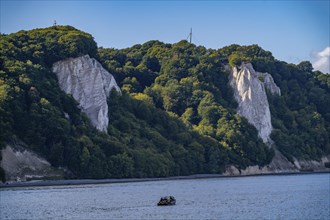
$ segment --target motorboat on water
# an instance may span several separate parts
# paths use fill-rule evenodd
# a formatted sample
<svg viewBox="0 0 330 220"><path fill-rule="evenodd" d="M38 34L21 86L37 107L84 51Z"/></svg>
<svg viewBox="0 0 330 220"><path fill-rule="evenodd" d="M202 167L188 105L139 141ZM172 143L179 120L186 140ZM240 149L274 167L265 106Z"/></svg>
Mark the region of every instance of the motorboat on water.
<svg viewBox="0 0 330 220"><path fill-rule="evenodd" d="M176 199L172 196L168 196L164 197L161 197L161 198L157 205L159 206L163 206L174 205L176 204Z"/></svg>

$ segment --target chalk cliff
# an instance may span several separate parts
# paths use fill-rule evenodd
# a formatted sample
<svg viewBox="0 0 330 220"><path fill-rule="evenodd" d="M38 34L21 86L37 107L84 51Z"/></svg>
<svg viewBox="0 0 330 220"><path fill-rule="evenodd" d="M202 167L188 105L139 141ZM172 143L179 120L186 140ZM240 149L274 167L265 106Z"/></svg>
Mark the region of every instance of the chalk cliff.
<svg viewBox="0 0 330 220"><path fill-rule="evenodd" d="M275 149L275 156L270 164L266 166L259 166L257 165L253 166L249 166L244 169L239 169L233 165L228 166L223 174L226 176L238 176L262 174L290 173L305 172L309 172L313 171L318 172L330 172L330 168L325 165L330 163L330 155L324 156L318 161L314 160L299 160L295 158L293 163L289 162L279 151Z"/></svg>
<svg viewBox="0 0 330 220"><path fill-rule="evenodd" d="M272 130L271 117L268 101L265 88L266 88L273 94L281 95L280 88L275 84L271 75L267 73L262 73L256 72L253 68L252 64L248 63L242 63L241 67L233 67L230 71L230 84L234 91L234 97L238 103L238 108L237 110L238 114L246 118L251 124L255 126L258 131L259 136L264 142L270 145L271 141L269 136L270 136Z"/></svg>
<svg viewBox="0 0 330 220"><path fill-rule="evenodd" d="M230 72L229 77L230 84L234 91L234 97L238 103L238 108L237 110L238 114L246 118L250 123L256 127L259 135L262 139L269 147L273 145L270 135L272 131L271 116L266 92L266 88L272 95L281 95L280 88L275 83L271 75L267 73L255 72L251 63L244 63L239 67L228 68L229 72ZM240 170L232 165L227 167L224 175L245 175L270 173L297 172L306 170L323 171L329 171L330 169L324 165L330 161L330 155L322 157L320 161L312 161L299 160L294 158L293 164L274 147L275 155L271 163L264 167L254 166L250 166L243 170Z"/></svg>
<svg viewBox="0 0 330 220"><path fill-rule="evenodd" d="M120 90L113 76L103 68L99 62L93 58L86 55L80 57L67 59L54 63L52 70L57 76L61 89L68 94L72 94L73 98L81 105L79 105L83 112L85 112L91 121L91 122L99 131L107 131L109 119L108 116L107 96L108 98L111 90L114 89L120 92Z"/></svg>
<svg viewBox="0 0 330 220"><path fill-rule="evenodd" d="M52 167L50 163L44 158L37 154L31 150L22 142L18 140L14 139L8 143L5 148L1 150L2 155L2 159L0 162L0 166L5 170L6 176L7 181L23 181L31 179L56 179L63 178L63 172L59 169Z"/></svg>

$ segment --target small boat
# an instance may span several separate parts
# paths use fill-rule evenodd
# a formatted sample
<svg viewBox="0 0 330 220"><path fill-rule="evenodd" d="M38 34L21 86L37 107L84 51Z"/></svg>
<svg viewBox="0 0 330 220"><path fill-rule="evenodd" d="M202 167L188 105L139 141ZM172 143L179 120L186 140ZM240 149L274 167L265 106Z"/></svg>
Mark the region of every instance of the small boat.
<svg viewBox="0 0 330 220"><path fill-rule="evenodd" d="M164 197L161 197L161 198L157 205L159 206L163 206L174 205L176 204L176 199L172 196L168 196Z"/></svg>

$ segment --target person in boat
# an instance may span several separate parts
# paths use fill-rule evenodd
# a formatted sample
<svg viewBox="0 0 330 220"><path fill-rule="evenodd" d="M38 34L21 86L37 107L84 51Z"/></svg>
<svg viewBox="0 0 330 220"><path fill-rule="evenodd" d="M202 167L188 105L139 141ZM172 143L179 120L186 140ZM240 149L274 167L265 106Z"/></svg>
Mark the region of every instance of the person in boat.
<svg viewBox="0 0 330 220"><path fill-rule="evenodd" d="M168 196L164 197L161 197L161 198L157 205L161 206L162 205L175 205L176 203L176 199L172 196Z"/></svg>

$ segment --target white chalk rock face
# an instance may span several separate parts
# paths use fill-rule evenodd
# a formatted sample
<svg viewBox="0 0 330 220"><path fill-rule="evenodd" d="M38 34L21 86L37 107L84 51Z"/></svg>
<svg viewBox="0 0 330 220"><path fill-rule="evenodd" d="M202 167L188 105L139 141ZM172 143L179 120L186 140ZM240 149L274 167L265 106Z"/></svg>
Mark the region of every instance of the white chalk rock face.
<svg viewBox="0 0 330 220"><path fill-rule="evenodd" d="M7 144L5 148L1 150L2 158L0 162L0 166L5 170L6 176L7 181L16 181L20 180L24 181L28 179L40 179L48 177L49 178L61 178L61 174L55 168L51 167L50 163L44 158L38 155L34 152L25 148L25 145L21 145L20 141L16 141L12 143Z"/></svg>
<svg viewBox="0 0 330 220"><path fill-rule="evenodd" d="M259 78L263 81L265 88L269 90L272 94L275 94L280 96L281 94L280 88L276 85L272 77L269 73L265 73L255 72L258 74L258 78Z"/></svg>
<svg viewBox="0 0 330 220"><path fill-rule="evenodd" d="M238 114L246 118L247 118L248 122L255 126L261 139L262 139L264 143L271 143L270 135L272 130L271 117L268 100L266 94L265 87L273 94L280 95L280 91L279 87L275 84L271 75L267 73L259 73L255 71L250 63L243 63L239 69L236 67L232 68L230 72L230 84L234 91L234 96L239 105L237 110Z"/></svg>
<svg viewBox="0 0 330 220"><path fill-rule="evenodd" d="M61 89L68 94L72 94L73 98L79 103L79 107L85 112L91 121L91 122L99 131L106 131L109 123L108 113L107 96L109 98L110 92L113 88L120 92L120 90L113 76L103 68L101 64L96 60L88 55L86 55L76 58L70 58L54 63L52 70L57 76L59 83Z"/></svg>

